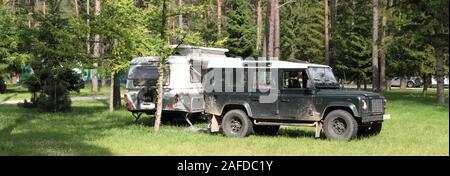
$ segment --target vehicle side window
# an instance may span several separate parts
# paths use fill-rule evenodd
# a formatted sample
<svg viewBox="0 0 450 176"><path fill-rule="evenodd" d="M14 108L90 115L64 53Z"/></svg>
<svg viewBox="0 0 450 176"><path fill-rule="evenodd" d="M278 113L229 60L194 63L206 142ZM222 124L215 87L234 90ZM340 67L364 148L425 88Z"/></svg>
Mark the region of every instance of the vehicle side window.
<svg viewBox="0 0 450 176"><path fill-rule="evenodd" d="M305 88L307 87L307 75L305 70L291 70L287 71L283 71L283 88L289 89L292 88L296 89Z"/></svg>
<svg viewBox="0 0 450 176"><path fill-rule="evenodd" d="M168 70L164 75L163 82L164 84L162 85L167 86L170 84L170 70Z"/></svg>
<svg viewBox="0 0 450 176"><path fill-rule="evenodd" d="M200 83L202 78L200 71L198 71L192 66L190 66L190 81L193 83Z"/></svg>

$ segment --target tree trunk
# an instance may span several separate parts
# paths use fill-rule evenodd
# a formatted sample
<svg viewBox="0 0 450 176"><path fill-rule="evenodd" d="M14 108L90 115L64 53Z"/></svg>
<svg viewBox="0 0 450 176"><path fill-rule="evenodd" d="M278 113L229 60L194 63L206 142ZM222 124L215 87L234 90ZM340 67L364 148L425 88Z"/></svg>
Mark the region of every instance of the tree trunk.
<svg viewBox="0 0 450 176"><path fill-rule="evenodd" d="M121 98L120 87L120 83L119 74L117 73L115 73L114 78L111 78L111 79L114 85L113 87L114 91L113 94L114 92L113 99L113 105L115 109L117 109L121 107Z"/></svg>
<svg viewBox="0 0 450 176"><path fill-rule="evenodd" d="M43 16L46 17L47 13L46 0L44 0L43 3L42 8Z"/></svg>
<svg viewBox="0 0 450 176"><path fill-rule="evenodd" d="M400 89L402 90L406 89L407 84L406 77L407 76L401 76L400 79Z"/></svg>
<svg viewBox="0 0 450 176"><path fill-rule="evenodd" d="M330 58L329 62L330 66L334 67L335 53L337 51L335 51L337 36L336 37L337 21L337 8L338 0L331 0L331 33L330 54Z"/></svg>
<svg viewBox="0 0 450 176"><path fill-rule="evenodd" d="M379 62L380 72L379 78L380 76L380 85L379 87L380 91L384 91L386 88L386 69L385 65L386 61L385 46L385 40L387 32L387 19L388 21L387 12L387 7L389 3L390 2L386 2L383 9L384 13L382 19L382 32L380 37L381 43L380 58Z"/></svg>
<svg viewBox="0 0 450 176"><path fill-rule="evenodd" d="M221 34L221 29L222 25L221 21L222 11L222 0L217 0L217 15L218 17L217 26L219 37Z"/></svg>
<svg viewBox="0 0 450 176"><path fill-rule="evenodd" d="M357 90L361 90L361 81L359 80L358 79L356 85L357 83Z"/></svg>
<svg viewBox="0 0 450 176"><path fill-rule="evenodd" d="M106 88L106 69L103 62L102 61L101 68L103 69L100 69L104 71L103 72L101 75L101 88L102 90ZM112 77L110 81L111 83L112 79Z"/></svg>
<svg viewBox="0 0 450 176"><path fill-rule="evenodd" d="M86 22L89 27L90 23L90 0L87 0L86 4L86 8L87 20ZM90 55L91 51L90 53L90 33L88 32L86 36L86 49L87 55ZM88 81L90 78L90 69L88 72Z"/></svg>
<svg viewBox="0 0 450 176"><path fill-rule="evenodd" d="M165 54L161 50L160 56L160 60L158 69L159 75L158 81L157 84L157 105L155 115L154 131L159 133L160 128L163 103L162 98L163 100L163 94L164 68ZM161 23L160 36L162 40L166 40L165 33L166 24L167 16L166 12L167 10L166 4L166 0L163 0L162 12Z"/></svg>
<svg viewBox="0 0 450 176"><path fill-rule="evenodd" d="M422 96L426 97L428 94L428 89L430 85L431 81L431 75L429 74L424 74L423 79L424 79L424 83L423 87Z"/></svg>
<svg viewBox="0 0 450 176"><path fill-rule="evenodd" d="M92 91L94 92L98 92L98 63L95 61L93 65L92 82ZM94 49L93 54L96 59L98 59L100 56L101 45L100 40L100 36L99 34L95 34L94 39ZM95 15L98 16L100 15L101 11L101 0L95 0Z"/></svg>
<svg viewBox="0 0 450 176"><path fill-rule="evenodd" d="M178 17L178 27L181 29L183 29L183 15L180 14ZM182 7L183 3L183 1L182 0L178 0L178 6L181 7Z"/></svg>
<svg viewBox="0 0 450 176"><path fill-rule="evenodd" d="M281 59L280 42L280 15L279 0L273 0L274 14L274 53L273 55L275 60L279 60Z"/></svg>
<svg viewBox="0 0 450 176"><path fill-rule="evenodd" d="M367 80L365 80L363 81L364 85L364 90L367 90Z"/></svg>
<svg viewBox="0 0 450 176"><path fill-rule="evenodd" d="M436 66L436 72L437 90L437 101L438 105L443 105L445 104L444 85L444 57L443 52L444 48L441 46L440 46L436 48L436 61L437 59Z"/></svg>
<svg viewBox="0 0 450 176"><path fill-rule="evenodd" d="M379 13L379 0L372 0L373 13L372 32L372 81L372 90L376 92L380 91L379 87L380 85L379 71L378 48L378 33Z"/></svg>
<svg viewBox="0 0 450 176"><path fill-rule="evenodd" d="M111 81L110 86L109 104L109 112L113 112L114 110L114 81ZM111 72L111 79L113 80L115 76L115 73L113 72Z"/></svg>
<svg viewBox="0 0 450 176"><path fill-rule="evenodd" d="M266 37L266 60L271 60L274 55L273 56L274 52L274 20L275 20L273 12L273 0L269 0L267 1L266 14L266 31L265 29Z"/></svg>
<svg viewBox="0 0 450 176"><path fill-rule="evenodd" d="M258 52L261 48L262 42L261 43L262 36L261 38L262 28L262 13L261 0L258 0L257 5L257 30L256 45L256 49Z"/></svg>
<svg viewBox="0 0 450 176"><path fill-rule="evenodd" d="M80 16L79 15L79 9L78 4L78 0L74 0L75 14L76 17Z"/></svg>
<svg viewBox="0 0 450 176"><path fill-rule="evenodd" d="M34 16L35 10L35 0L29 0L29 3L28 4L30 8L31 13L28 19L28 26L29 28L33 28L35 24Z"/></svg>
<svg viewBox="0 0 450 176"><path fill-rule="evenodd" d="M329 42L329 9L328 0L324 0L324 26L325 44L325 63L328 65L330 65L330 59Z"/></svg>
<svg viewBox="0 0 450 176"><path fill-rule="evenodd" d="M387 81L386 82L387 90L391 90L392 86L391 85L391 81L389 80Z"/></svg>

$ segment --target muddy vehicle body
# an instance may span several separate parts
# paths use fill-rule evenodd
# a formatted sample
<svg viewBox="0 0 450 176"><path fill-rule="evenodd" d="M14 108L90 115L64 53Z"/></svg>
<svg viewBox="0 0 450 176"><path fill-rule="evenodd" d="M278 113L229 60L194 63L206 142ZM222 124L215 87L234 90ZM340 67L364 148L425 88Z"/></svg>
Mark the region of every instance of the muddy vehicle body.
<svg viewBox="0 0 450 176"><path fill-rule="evenodd" d="M391 117L385 114L386 98L376 93L346 90L341 88L333 74L332 70L329 66L305 63L298 63L279 61L245 61L227 62L215 61L208 64L208 79L210 83L210 91L205 91L205 112L212 115L210 122L211 131L217 131L221 128L227 136L238 137L246 136L254 132L258 133L275 134L281 126L297 125L302 126L311 126L316 128L316 137L320 137L322 130L328 139L339 140L348 140L360 135L375 135L381 132L382 122ZM227 73L233 78L227 81L226 77Z"/></svg>

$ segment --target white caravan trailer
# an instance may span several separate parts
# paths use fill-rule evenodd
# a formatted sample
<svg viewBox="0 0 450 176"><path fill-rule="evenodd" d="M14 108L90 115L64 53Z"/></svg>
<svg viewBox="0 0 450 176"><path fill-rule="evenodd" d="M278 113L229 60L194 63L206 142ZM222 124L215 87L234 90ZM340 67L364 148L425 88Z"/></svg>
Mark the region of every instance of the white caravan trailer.
<svg viewBox="0 0 450 176"><path fill-rule="evenodd" d="M167 59L170 67L168 71L165 75L164 82L163 113L174 112L187 115L197 114L203 113L205 104L204 102L202 82L203 75L206 74L206 68L209 60L232 59L235 58L227 58L225 54L229 49L200 47L192 46L179 46L176 50L175 55L171 56ZM132 60L129 68L125 94L124 97L127 109L132 113L137 121L143 112L149 114L156 112L156 85L159 75L158 71L159 57L139 57Z"/></svg>

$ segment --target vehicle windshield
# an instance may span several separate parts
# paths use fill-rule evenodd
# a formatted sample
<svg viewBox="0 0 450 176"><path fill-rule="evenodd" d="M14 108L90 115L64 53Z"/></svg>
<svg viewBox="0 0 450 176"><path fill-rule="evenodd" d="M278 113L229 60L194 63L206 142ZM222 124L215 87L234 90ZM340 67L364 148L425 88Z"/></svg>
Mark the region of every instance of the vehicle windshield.
<svg viewBox="0 0 450 176"><path fill-rule="evenodd" d="M327 87L331 88L335 88L339 87L339 85L330 67L310 67L308 68L311 80L314 84L317 87L322 88Z"/></svg>

